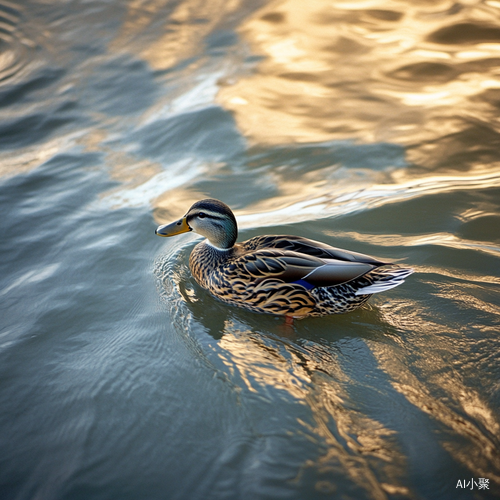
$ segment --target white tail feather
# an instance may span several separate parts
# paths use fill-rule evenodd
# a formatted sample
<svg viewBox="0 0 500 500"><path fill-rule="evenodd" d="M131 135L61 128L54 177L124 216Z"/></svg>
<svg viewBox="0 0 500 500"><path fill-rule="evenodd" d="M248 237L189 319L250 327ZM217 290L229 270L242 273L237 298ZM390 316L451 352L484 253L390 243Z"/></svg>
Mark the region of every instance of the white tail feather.
<svg viewBox="0 0 500 500"><path fill-rule="evenodd" d="M363 287L356 291L355 295L365 295L379 293L393 288L403 283L406 277L413 273L413 269L407 268L397 268L395 269L383 270L378 273L378 276L375 277L375 281L370 285Z"/></svg>

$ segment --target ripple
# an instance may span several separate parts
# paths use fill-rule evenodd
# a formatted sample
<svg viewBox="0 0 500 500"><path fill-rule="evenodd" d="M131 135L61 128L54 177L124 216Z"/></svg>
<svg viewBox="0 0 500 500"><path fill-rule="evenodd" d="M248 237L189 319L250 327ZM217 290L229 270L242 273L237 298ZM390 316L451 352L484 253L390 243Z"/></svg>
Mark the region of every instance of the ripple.
<svg viewBox="0 0 500 500"><path fill-rule="evenodd" d="M494 241L500 243L500 215L494 214L482 214L482 215L475 217L468 221L464 222L460 230L460 236L469 240L486 241Z"/></svg>
<svg viewBox="0 0 500 500"><path fill-rule="evenodd" d="M467 23L459 23L444 27L439 29L428 36L427 40L434 43L443 44L459 45L496 42L500 41L500 27L485 24L473 23Z"/></svg>
<svg viewBox="0 0 500 500"><path fill-rule="evenodd" d="M369 10L366 13L377 20L383 21L396 22L400 20L404 16L403 12L395 11L391 10L377 9Z"/></svg>
<svg viewBox="0 0 500 500"><path fill-rule="evenodd" d="M409 81L413 82L417 81L434 82L448 82L456 77L457 71L449 65L435 62L419 62L413 64L405 65L395 70L388 75L392 77L401 80Z"/></svg>
<svg viewBox="0 0 500 500"><path fill-rule="evenodd" d="M498 481L500 477L498 446L498 435L500 424L494 409L478 390L471 386L469 377L482 377L488 370L483 371L471 366L469 374L455 362L463 356L475 360L472 364L477 366L477 358L475 340L462 333L455 332L450 324L443 324L439 316L429 317L426 311L420 307L416 301L413 305L407 301L397 315L392 309L387 317L384 312L386 306L381 307L382 316L389 322L400 328L410 329L414 332L406 348L406 360L399 359L388 345L381 343L373 343L372 350L381 367L392 379L391 384L399 392L413 405L462 438L460 442L444 439L442 446L457 460L479 476L486 474L494 481ZM456 300L463 295L469 298L464 292L464 284L460 283L449 285L446 295L442 293L434 294L437 300L444 296L448 299ZM485 304L475 300L474 304L469 303L466 307L484 309ZM422 384L414 373L425 374L426 383ZM493 322L499 311L495 310L490 312ZM452 362L456 368L450 372L447 367ZM475 289L476 285L465 285ZM492 341L492 349L497 348ZM446 344L446 354L442 348Z"/></svg>
<svg viewBox="0 0 500 500"><path fill-rule="evenodd" d="M267 205L265 201L249 208L248 213L238 218L242 228L259 227L281 224L287 224L309 220L348 214L414 198L440 193L463 191L474 189L484 189L500 186L500 173L496 164L490 167L474 170L464 175L428 176L409 178L409 173L405 168L392 172L393 183L377 184L375 175L361 180L355 171L344 176L345 185L333 187L329 184L307 186L308 190L304 195L305 185L301 194L297 194L293 200L285 197L281 206L268 211L261 210ZM279 197L275 197L272 201L275 206L279 203Z"/></svg>
<svg viewBox="0 0 500 500"><path fill-rule="evenodd" d="M35 43L24 35L20 30L20 26L22 18L22 9L12 3L3 1L0 4L0 82L4 82L22 71L31 59L30 55Z"/></svg>

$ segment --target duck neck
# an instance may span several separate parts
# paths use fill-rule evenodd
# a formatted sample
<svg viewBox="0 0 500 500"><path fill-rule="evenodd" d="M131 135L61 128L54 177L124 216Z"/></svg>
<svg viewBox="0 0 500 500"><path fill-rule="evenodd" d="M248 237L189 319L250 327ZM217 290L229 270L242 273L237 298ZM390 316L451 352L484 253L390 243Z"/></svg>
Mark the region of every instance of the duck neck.
<svg viewBox="0 0 500 500"><path fill-rule="evenodd" d="M195 279L202 287L207 288L212 272L221 265L228 261L232 258L235 247L232 247L228 249L222 249L215 246L206 239L195 246L190 256L189 263L191 271Z"/></svg>
<svg viewBox="0 0 500 500"><path fill-rule="evenodd" d="M222 251L230 250L235 245L238 233L236 224L227 224L227 223L223 225L218 225L215 229L211 234L207 234L208 239L207 240L209 245L213 247Z"/></svg>
<svg viewBox="0 0 500 500"><path fill-rule="evenodd" d="M220 247L208 239L206 239L205 242L208 246L220 252L227 253L233 249L233 245L227 248Z"/></svg>

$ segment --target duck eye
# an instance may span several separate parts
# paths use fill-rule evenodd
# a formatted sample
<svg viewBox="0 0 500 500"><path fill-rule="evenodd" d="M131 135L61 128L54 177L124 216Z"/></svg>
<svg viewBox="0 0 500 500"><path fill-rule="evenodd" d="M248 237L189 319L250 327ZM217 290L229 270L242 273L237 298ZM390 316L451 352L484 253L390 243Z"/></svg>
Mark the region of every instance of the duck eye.
<svg viewBox="0 0 500 500"><path fill-rule="evenodd" d="M198 212L198 217L201 218L205 218L206 216L206 214L202 212L200 212L199 214Z"/></svg>

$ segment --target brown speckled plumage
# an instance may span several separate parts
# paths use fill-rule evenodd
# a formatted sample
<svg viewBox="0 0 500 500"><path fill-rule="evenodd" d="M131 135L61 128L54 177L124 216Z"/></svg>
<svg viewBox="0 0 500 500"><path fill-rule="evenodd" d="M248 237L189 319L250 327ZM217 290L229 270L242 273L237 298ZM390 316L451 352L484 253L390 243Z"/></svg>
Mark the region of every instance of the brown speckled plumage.
<svg viewBox="0 0 500 500"><path fill-rule="evenodd" d="M389 289L402 283L412 270L391 265L362 254L334 248L322 243L295 236L258 236L239 244L235 244L237 231L235 218L229 208L217 200L203 200L193 205L184 218L179 221L158 228L157 235L170 236L193 229L208 238L195 246L190 257L190 268L196 281L218 298L226 303L261 312L295 317L316 316L350 311L365 303L372 294Z"/></svg>

